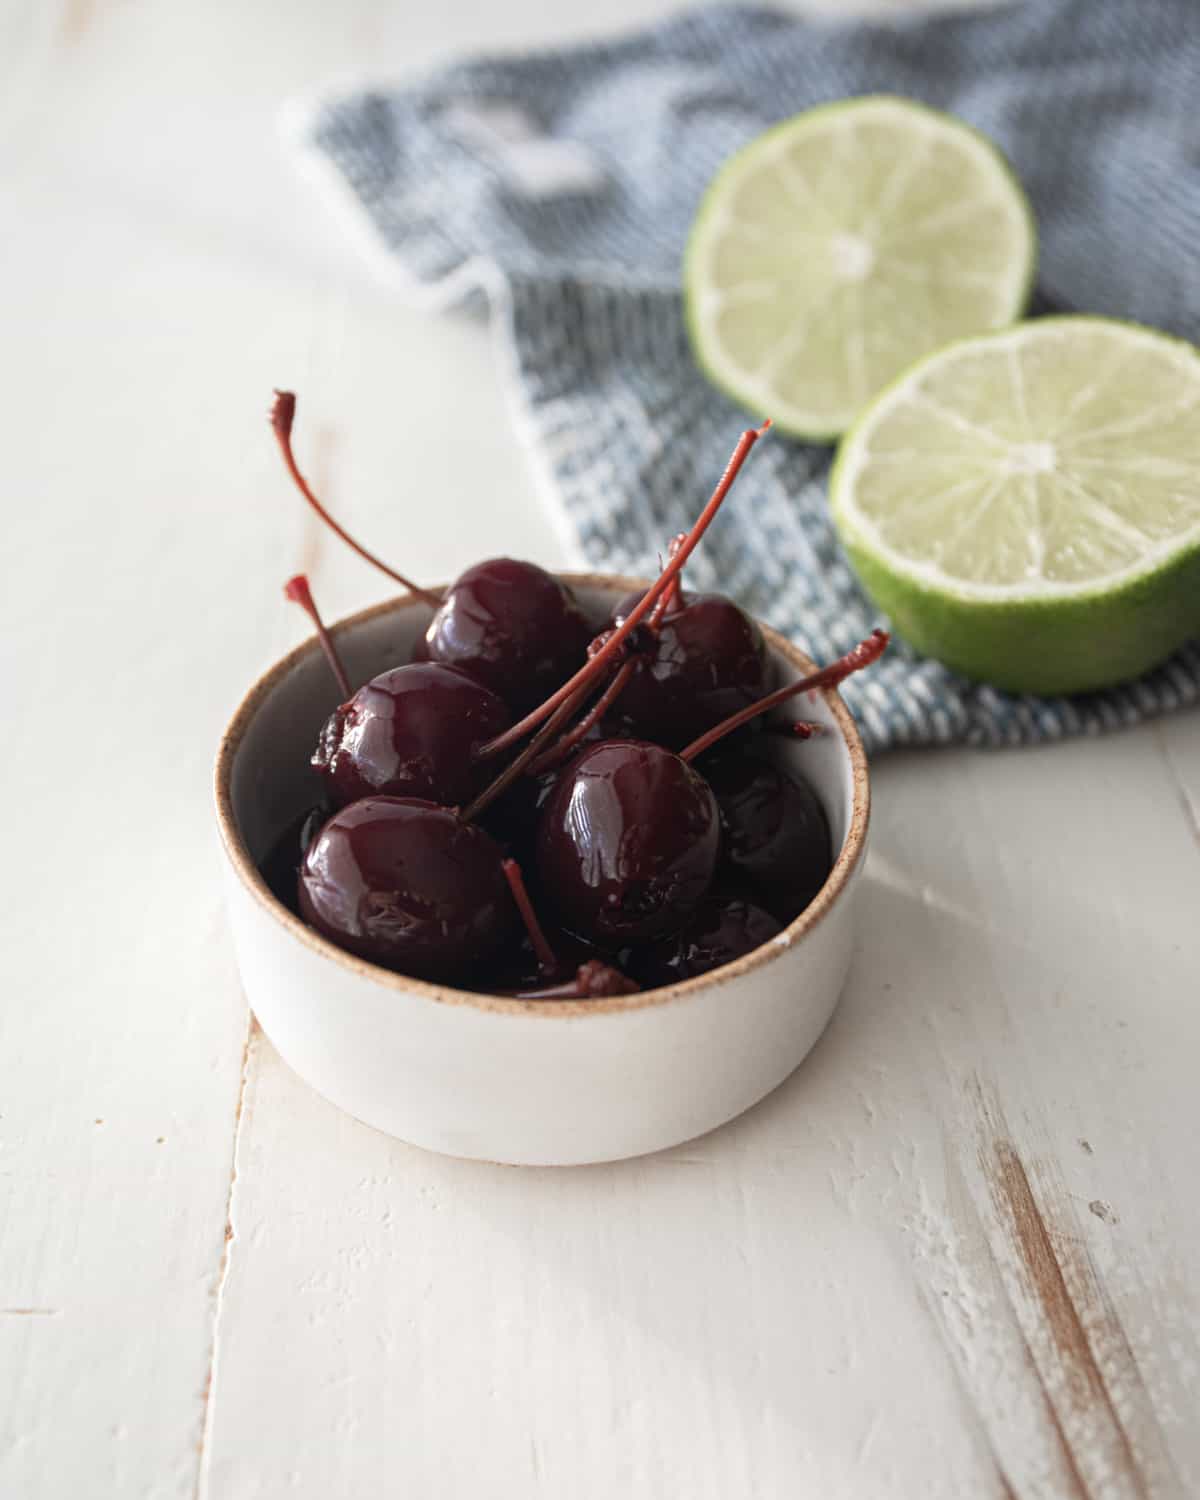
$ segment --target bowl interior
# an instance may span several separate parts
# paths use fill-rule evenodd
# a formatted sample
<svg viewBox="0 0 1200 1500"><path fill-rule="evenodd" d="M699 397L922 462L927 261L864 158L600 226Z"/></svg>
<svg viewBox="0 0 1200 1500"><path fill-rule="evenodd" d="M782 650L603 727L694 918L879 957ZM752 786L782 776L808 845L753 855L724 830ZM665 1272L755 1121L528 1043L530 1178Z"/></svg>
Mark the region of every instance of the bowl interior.
<svg viewBox="0 0 1200 1500"><path fill-rule="evenodd" d="M234 834L255 865L259 864L285 829L320 798L320 783L308 760L320 730L340 697L315 640L299 647L261 679L235 714L218 762L218 800L227 789ZM787 704L780 718L810 718L826 731L803 743L778 736L776 752L808 780L824 805L831 831L836 866L825 889L838 885L860 854L866 828L868 801L864 752L850 716L836 693L822 693ZM359 683L410 658L411 649L429 621L431 610L420 601L398 600L366 610L332 627L351 682ZM598 618L611 603L639 585L635 579L564 575ZM795 681L812 666L806 657L774 631L765 631L781 682ZM803 913L788 932L805 924L808 913Z"/></svg>

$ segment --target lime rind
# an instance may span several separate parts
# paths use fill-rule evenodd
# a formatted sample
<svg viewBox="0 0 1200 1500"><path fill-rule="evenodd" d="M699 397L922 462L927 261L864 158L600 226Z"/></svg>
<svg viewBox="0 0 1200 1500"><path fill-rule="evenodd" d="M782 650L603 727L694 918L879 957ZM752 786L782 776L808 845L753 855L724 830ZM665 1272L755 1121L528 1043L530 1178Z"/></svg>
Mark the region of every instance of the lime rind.
<svg viewBox="0 0 1200 1500"><path fill-rule="evenodd" d="M830 506L836 529L866 590L912 645L968 676L1016 692L1071 693L1104 687L1141 675L1200 632L1200 524L1190 524L1146 547L1136 563L1086 580L1055 583L1044 578L989 585L956 578L898 551L861 512L855 497L871 464L870 441L885 429L890 415L908 409L933 374L963 373L970 363L1029 350L1035 344L1063 348L1063 341L1091 339L1090 350L1109 344L1116 364L1121 351L1165 359L1164 376L1179 378L1181 411L1195 398L1200 422L1200 351L1182 340L1119 320L1074 315L1037 320L996 334L961 341L919 362L879 395L843 439L830 476ZM1110 397L1132 414L1125 422L1147 433L1140 381L1129 396L1115 379ZM1152 473L1134 442L1128 452L1118 442L1117 461L1133 472ZM1191 513L1200 501L1199 467L1186 498ZM921 455L910 483L919 486L922 467L937 450L934 444ZM983 414L971 410L966 420L979 423Z"/></svg>

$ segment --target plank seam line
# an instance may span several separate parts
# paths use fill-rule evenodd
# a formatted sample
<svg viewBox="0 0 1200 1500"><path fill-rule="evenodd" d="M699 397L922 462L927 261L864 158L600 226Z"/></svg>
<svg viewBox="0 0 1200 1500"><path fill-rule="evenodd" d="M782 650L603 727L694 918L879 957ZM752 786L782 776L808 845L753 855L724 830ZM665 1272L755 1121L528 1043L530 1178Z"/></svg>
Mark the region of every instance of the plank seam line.
<svg viewBox="0 0 1200 1500"><path fill-rule="evenodd" d="M231 1148L229 1179L225 1208L224 1239L213 1294L212 1329L207 1373L203 1394L203 1421L198 1454L194 1500L201 1500L206 1493L215 1413L214 1390L218 1372L220 1326L225 1290L231 1268L233 1247L236 1236L234 1224L234 1204L238 1174L238 1164L244 1118L244 1108L252 1047L258 1032L257 1022L251 1012L243 1046Z"/></svg>
<svg viewBox="0 0 1200 1500"><path fill-rule="evenodd" d="M1200 807L1194 801L1177 768L1174 757L1165 736L1164 726L1161 721L1154 725L1155 737L1164 768L1178 799L1199 851L1200 849Z"/></svg>

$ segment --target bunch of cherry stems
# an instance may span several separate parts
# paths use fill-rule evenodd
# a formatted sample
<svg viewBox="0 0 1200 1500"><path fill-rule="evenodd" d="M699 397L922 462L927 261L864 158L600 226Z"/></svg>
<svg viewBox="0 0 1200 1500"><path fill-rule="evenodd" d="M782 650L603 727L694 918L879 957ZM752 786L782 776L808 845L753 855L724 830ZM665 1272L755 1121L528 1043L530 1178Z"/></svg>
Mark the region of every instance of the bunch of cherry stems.
<svg viewBox="0 0 1200 1500"><path fill-rule="evenodd" d="M689 532L680 534L672 541L668 561L657 579L618 627L597 637L589 650L588 661L541 705L479 750L479 759L489 759L513 746L534 729L538 732L506 768L460 814L464 822L474 818L526 770L539 770L560 762L598 719L610 710L637 664L626 643L640 625L656 634L672 602L679 596L679 574L717 513L752 447L771 425L769 418L760 427L744 431L711 497ZM679 753L688 763L728 733L798 694L836 685L879 657L889 638L878 629L838 660L797 682L764 696L705 732ZM442 597L413 583L359 543L337 523L313 493L295 461L290 441L295 409L295 394L278 391L271 412L271 423L290 474L315 512L348 546L407 591L437 607ZM353 692L328 631L320 617L306 579L301 574L285 584L285 595L308 612L340 690L348 699ZM615 665L616 670L587 714L569 732L565 729L605 670ZM809 738L815 727L801 720L792 729L799 738Z"/></svg>
<svg viewBox="0 0 1200 1500"><path fill-rule="evenodd" d="M744 431L712 496L689 532L675 536L660 575L621 623L593 640L586 663L541 705L478 750L478 759L487 760L511 748L532 731L533 736L512 762L459 814L465 823L473 819L526 771L539 771L559 763L615 703L636 666L638 655L631 637L638 628L655 636L673 602L681 599L680 573L717 513L752 447L771 425L769 419L757 428ZM734 729L802 693L833 686L878 658L888 643L887 633L877 630L837 661L744 707L695 739L679 753L689 763ZM315 512L348 546L408 592L437 608L442 597L413 583L353 538L321 504L296 464L290 441L296 401L291 392L276 392L270 420L290 475ZM313 622L321 646L341 692L347 700L354 692L303 574L287 582L284 595L304 609ZM555 955L540 926L516 862L506 858L502 866L541 966L548 972L555 967ZM611 674L601 693L573 727L568 727L605 671ZM801 720L791 727L796 737L808 739L817 727Z"/></svg>

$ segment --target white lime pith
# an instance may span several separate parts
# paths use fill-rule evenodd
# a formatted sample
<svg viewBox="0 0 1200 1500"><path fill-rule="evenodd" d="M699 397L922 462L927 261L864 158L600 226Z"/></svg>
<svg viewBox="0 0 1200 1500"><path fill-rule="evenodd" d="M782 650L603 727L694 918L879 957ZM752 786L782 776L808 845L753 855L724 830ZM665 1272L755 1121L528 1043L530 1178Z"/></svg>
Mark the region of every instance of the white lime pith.
<svg viewBox="0 0 1200 1500"><path fill-rule="evenodd" d="M1106 686L1142 673L1200 631L1200 350L1159 333L1111 320L1078 316L1039 320L943 349L904 374L865 412L841 444L829 486L833 520L864 585L907 640L965 674L1014 691L1069 693Z"/></svg>
<svg viewBox="0 0 1200 1500"><path fill-rule="evenodd" d="M727 162L708 189L691 232L684 265L686 318L697 359L711 379L742 405L794 435L818 441L838 436L877 393L914 361L951 340L1005 326L1021 314L1032 284L1037 247L1032 217L1022 190L999 152L979 134L952 117L899 97L871 96L810 110L766 132Z"/></svg>

